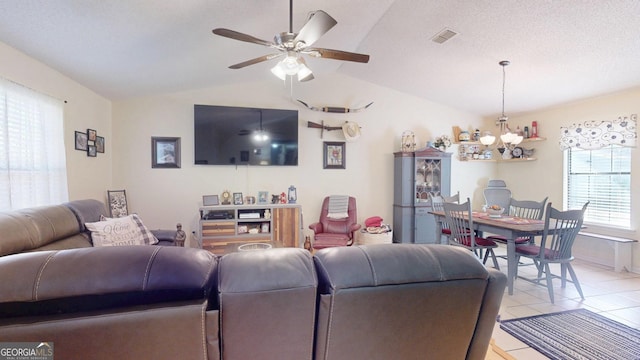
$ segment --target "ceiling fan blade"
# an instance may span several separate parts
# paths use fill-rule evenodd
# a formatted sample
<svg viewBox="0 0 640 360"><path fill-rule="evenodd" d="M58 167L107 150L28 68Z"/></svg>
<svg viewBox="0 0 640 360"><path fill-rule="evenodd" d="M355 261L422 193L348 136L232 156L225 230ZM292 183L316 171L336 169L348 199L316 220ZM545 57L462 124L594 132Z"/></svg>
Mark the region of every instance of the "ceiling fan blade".
<svg viewBox="0 0 640 360"><path fill-rule="evenodd" d="M299 32L295 39L296 42L299 41L305 42L306 46L310 46L318 40L323 35L338 23L338 22L325 12L321 10L316 10L311 16Z"/></svg>
<svg viewBox="0 0 640 360"><path fill-rule="evenodd" d="M264 40L242 33L233 30L222 28L217 28L212 30L213 33L217 35L229 38L236 40L262 45L270 47L275 47L276 45L274 43Z"/></svg>
<svg viewBox="0 0 640 360"><path fill-rule="evenodd" d="M322 48L312 48L308 49L304 49L303 53L316 57L326 58L331 59L356 62L364 63L368 63L370 57L369 55L356 53L330 49Z"/></svg>
<svg viewBox="0 0 640 360"><path fill-rule="evenodd" d="M276 54L272 54L266 55L252 59L239 63L229 66L230 69L239 69L258 63L265 61L267 61L284 55L284 53L278 53Z"/></svg>

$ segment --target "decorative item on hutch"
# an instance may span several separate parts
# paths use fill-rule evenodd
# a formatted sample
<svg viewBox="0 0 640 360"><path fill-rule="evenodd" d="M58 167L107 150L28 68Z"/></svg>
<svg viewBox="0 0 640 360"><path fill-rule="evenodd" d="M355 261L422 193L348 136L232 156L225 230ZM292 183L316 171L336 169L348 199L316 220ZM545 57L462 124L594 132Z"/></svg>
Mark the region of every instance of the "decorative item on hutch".
<svg viewBox="0 0 640 360"><path fill-rule="evenodd" d="M437 136L432 146L442 151L446 151L447 148L451 146L452 143L450 139L447 135L442 135L438 137Z"/></svg>
<svg viewBox="0 0 640 360"><path fill-rule="evenodd" d="M401 151L406 152L412 152L416 150L416 145L415 134L411 131L407 130L402 133L402 136Z"/></svg>

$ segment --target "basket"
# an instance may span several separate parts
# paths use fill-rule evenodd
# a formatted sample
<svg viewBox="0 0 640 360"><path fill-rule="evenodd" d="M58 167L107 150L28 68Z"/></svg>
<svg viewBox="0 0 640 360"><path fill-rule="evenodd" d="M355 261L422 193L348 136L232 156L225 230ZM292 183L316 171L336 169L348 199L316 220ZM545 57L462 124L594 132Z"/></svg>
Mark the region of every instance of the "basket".
<svg viewBox="0 0 640 360"><path fill-rule="evenodd" d="M382 244L387 243L392 243L392 231L384 233L376 234L365 232L360 232L357 240L357 244L360 245Z"/></svg>
<svg viewBox="0 0 640 360"><path fill-rule="evenodd" d="M242 252L249 251L262 250L271 249L273 245L266 243L248 243L241 245L238 247L238 251Z"/></svg>

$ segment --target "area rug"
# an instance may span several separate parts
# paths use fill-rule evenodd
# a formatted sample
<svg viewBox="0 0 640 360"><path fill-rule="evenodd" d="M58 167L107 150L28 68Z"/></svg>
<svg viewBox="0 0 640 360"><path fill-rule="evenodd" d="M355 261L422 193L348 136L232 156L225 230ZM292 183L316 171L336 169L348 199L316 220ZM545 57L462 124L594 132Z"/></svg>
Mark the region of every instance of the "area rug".
<svg viewBox="0 0 640 360"><path fill-rule="evenodd" d="M551 359L583 359L587 360L606 359L640 359L640 331L585 309L578 309L554 313L501 321L500 328Z"/></svg>

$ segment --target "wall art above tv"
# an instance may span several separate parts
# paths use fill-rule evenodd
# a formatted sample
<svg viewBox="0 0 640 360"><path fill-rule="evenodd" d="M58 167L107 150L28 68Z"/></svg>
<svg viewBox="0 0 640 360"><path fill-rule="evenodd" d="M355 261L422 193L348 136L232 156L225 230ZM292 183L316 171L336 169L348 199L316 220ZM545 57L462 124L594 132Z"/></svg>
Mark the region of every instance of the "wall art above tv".
<svg viewBox="0 0 640 360"><path fill-rule="evenodd" d="M298 110L237 107L210 105L194 105L194 123L195 165L244 165L267 166L298 166Z"/></svg>

